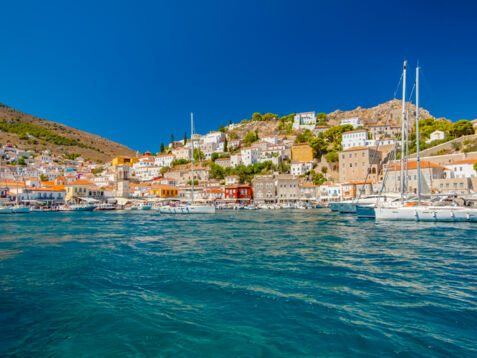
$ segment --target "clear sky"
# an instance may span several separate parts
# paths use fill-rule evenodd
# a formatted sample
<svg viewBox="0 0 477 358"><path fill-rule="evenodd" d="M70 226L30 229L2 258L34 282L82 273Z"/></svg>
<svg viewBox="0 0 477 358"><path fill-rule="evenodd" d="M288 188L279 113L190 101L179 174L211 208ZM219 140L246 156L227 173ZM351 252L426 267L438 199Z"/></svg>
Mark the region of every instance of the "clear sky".
<svg viewBox="0 0 477 358"><path fill-rule="evenodd" d="M453 120L477 118L477 6L474 1L279 1L131 1L18 1L2 1L0 23L0 101L22 111L107 137L141 151L158 151L161 142L167 143L172 132L176 139L183 139L185 129L189 134L189 113L193 111L197 120L196 131L204 133L230 121L238 122L256 112L272 112L280 115L304 111L330 112L336 109L349 110L358 106L367 107L392 99L399 80L403 59L409 60L410 74L409 87L414 79L414 68L418 60L422 68L421 104L435 116L444 116Z"/></svg>

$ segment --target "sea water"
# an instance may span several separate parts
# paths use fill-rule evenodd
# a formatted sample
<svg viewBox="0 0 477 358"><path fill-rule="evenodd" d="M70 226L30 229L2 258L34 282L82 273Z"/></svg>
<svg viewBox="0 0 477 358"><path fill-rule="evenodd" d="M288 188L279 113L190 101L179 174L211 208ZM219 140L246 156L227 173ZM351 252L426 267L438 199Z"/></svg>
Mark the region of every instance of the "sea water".
<svg viewBox="0 0 477 358"><path fill-rule="evenodd" d="M416 356L421 357L477 357L477 224L469 224L359 221L353 216L342 216L324 209L278 211L223 211L213 215L182 216L162 215L155 211L42 213L0 216L0 356L23 357L303 357L317 356L350 357Z"/></svg>

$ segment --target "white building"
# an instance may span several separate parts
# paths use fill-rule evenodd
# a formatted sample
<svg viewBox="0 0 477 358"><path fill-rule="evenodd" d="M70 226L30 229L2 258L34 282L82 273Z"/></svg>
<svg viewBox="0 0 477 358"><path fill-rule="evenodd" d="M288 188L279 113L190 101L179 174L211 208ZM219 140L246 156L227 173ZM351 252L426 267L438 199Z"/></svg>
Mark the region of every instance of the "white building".
<svg viewBox="0 0 477 358"><path fill-rule="evenodd" d="M294 130L302 129L306 129L313 130L316 124L316 116L315 112L303 112L301 113L297 113L294 118L293 127Z"/></svg>
<svg viewBox="0 0 477 358"><path fill-rule="evenodd" d="M230 164L232 168L234 168L239 165L242 164L243 164L242 159L242 157L240 153L236 153L238 154L231 155L230 160Z"/></svg>
<svg viewBox="0 0 477 358"><path fill-rule="evenodd" d="M366 142L368 139L368 134L367 130L363 129L361 130L360 130L345 132L342 135L342 140L341 144L343 149L344 150L355 147L366 146Z"/></svg>
<svg viewBox="0 0 477 358"><path fill-rule="evenodd" d="M464 160L457 161L450 164L446 164L446 166L450 171L446 176L450 178L466 178L477 177L477 173L474 169L474 165L477 161L477 159L466 159Z"/></svg>
<svg viewBox="0 0 477 358"><path fill-rule="evenodd" d="M291 174L296 176L300 176L313 169L313 162L301 162L293 161L291 164Z"/></svg>
<svg viewBox="0 0 477 358"><path fill-rule="evenodd" d="M279 141L278 136L274 135L270 136L267 136L262 138L262 140L268 143L273 145L277 145Z"/></svg>
<svg viewBox="0 0 477 358"><path fill-rule="evenodd" d="M243 164L247 166L253 164L258 163L259 158L262 151L258 148L252 147L248 147L246 148L241 149L241 159Z"/></svg>
<svg viewBox="0 0 477 358"><path fill-rule="evenodd" d="M430 134L430 139L427 140L426 143L429 143L436 140L441 140L445 139L445 132L436 130Z"/></svg>
<svg viewBox="0 0 477 358"><path fill-rule="evenodd" d="M321 185L319 190L320 196L320 200L325 202L338 201L342 200L342 189L340 184L324 183L326 184Z"/></svg>
<svg viewBox="0 0 477 358"><path fill-rule="evenodd" d="M155 157L154 161L154 165L162 167L170 167L172 162L175 160L175 155L173 154L165 154L163 155L159 155Z"/></svg>
<svg viewBox="0 0 477 358"><path fill-rule="evenodd" d="M359 127L360 126L359 117L352 117L350 118L345 118L341 120L340 125L347 125L347 124L351 125L355 128Z"/></svg>
<svg viewBox="0 0 477 358"><path fill-rule="evenodd" d="M239 176L235 175L230 175L232 176L226 176L225 179L225 185L234 185L239 183Z"/></svg>

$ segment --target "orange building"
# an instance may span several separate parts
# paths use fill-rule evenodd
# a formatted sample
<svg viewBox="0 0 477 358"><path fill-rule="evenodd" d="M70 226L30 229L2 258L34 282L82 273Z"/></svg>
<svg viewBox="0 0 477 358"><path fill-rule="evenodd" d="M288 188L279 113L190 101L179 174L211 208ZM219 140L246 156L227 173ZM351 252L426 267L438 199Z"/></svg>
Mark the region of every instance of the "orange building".
<svg viewBox="0 0 477 358"><path fill-rule="evenodd" d="M291 152L292 156L292 160L302 162L309 162L313 161L313 151L311 146L305 143L299 143L301 144L296 144L292 146Z"/></svg>
<svg viewBox="0 0 477 358"><path fill-rule="evenodd" d="M156 184L151 187L151 192L154 196L162 198L168 198L177 197L178 195L178 191L176 187L170 185L164 184Z"/></svg>

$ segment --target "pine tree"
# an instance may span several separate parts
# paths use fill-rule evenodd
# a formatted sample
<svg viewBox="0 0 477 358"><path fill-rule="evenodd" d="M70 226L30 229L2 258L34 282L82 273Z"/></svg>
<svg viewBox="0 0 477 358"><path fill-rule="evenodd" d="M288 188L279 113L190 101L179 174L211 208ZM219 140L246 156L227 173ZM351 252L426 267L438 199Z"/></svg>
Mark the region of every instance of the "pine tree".
<svg viewBox="0 0 477 358"><path fill-rule="evenodd" d="M224 143L224 152L227 152L228 150L228 143L227 138L225 138Z"/></svg>
<svg viewBox="0 0 477 358"><path fill-rule="evenodd" d="M164 143L161 143L160 149L161 153L164 153L165 147L164 148Z"/></svg>
<svg viewBox="0 0 477 358"><path fill-rule="evenodd" d="M187 132L185 132L184 135L184 145L186 145L187 141Z"/></svg>

